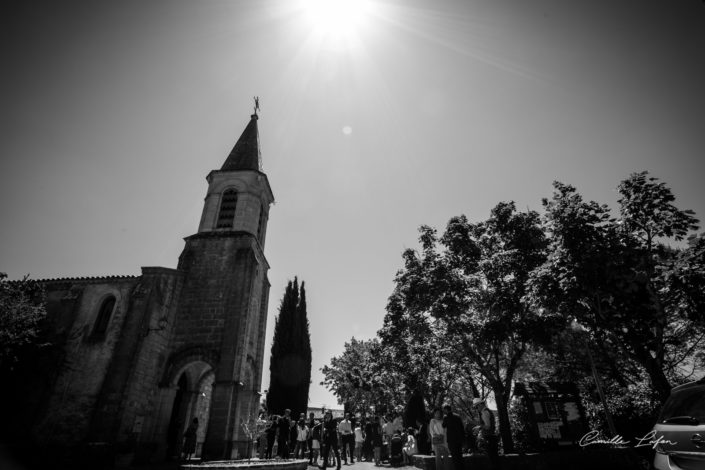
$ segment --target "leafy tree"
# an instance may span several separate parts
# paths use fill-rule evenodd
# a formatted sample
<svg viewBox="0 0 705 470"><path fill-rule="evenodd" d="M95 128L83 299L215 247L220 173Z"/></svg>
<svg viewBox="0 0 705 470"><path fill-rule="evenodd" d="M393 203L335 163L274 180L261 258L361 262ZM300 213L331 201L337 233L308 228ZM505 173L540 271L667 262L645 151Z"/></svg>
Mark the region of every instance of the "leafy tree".
<svg viewBox="0 0 705 470"><path fill-rule="evenodd" d="M401 402L402 396L397 386L399 378L390 368L386 367L386 353L377 339L367 340L358 340L353 337L350 341L345 343L343 352L340 356L332 358L329 365L324 366L321 370L325 379L320 383L336 395L341 403L353 403L357 411L368 413L371 408L381 406L395 406Z"/></svg>
<svg viewBox="0 0 705 470"><path fill-rule="evenodd" d="M43 287L37 282L24 277L21 281L8 281L6 273L0 273L0 371L12 371L30 350L40 347L44 344L41 338L40 322L47 316L45 306L45 295Z"/></svg>
<svg viewBox="0 0 705 470"><path fill-rule="evenodd" d="M548 338L557 325L555 317L523 302L530 273L544 262L546 242L536 212L517 212L513 202L499 204L492 210L489 220L471 224L464 215L450 220L443 235L439 237L431 227L421 227L421 254L409 249L404 253L405 267L396 276L396 286L387 310L405 328L415 328L415 319L427 319L426 345L440 341L436 347L441 351L455 352L457 361L476 371L486 380L493 392L499 415L500 431L505 452L511 452L513 448L508 412L512 381L519 362L530 343Z"/></svg>
<svg viewBox="0 0 705 470"><path fill-rule="evenodd" d="M681 314L689 320L703 326L705 322L705 316L701 313L705 311L705 267L705 232L698 235L691 235L688 239L688 244L687 248L673 252L666 269L662 271L663 281L662 293L665 297L665 301L672 309L679 310Z"/></svg>
<svg viewBox="0 0 705 470"><path fill-rule="evenodd" d="M371 407L387 409L404 409L404 418L406 425L415 425L416 420L423 422L427 421L426 410L426 402L436 407L447 400L452 401L465 416L470 413L472 397L478 395L474 382L454 373L463 369L447 360L440 361L432 355L440 349L434 343L439 341L426 339L413 345L406 343L413 352L405 357L415 357L411 361L403 358L404 351L397 348L403 341L386 344L378 338L366 341L353 338L345 346L344 352L340 356L332 358L330 363L321 369L325 378L321 384L336 394L341 402L354 404L355 409L366 414Z"/></svg>
<svg viewBox="0 0 705 470"><path fill-rule="evenodd" d="M697 229L697 222L691 211L680 210L671 203L676 199L666 186L644 172L633 174L619 185L620 218L612 218L608 207L592 201L585 203L574 187L556 182L552 199L543 201L545 210L544 223L550 238L549 255L545 263L532 273L528 298L534 305L562 314L567 319L574 318L587 328L592 343L616 351L637 364L648 374L654 389L663 402L672 388L669 376L677 376L684 359L703 346L702 322L698 325L702 304L702 295L695 285L701 281L703 266L702 246L695 240L689 250L668 247L663 242L671 239L681 241L690 230Z"/></svg>
<svg viewBox="0 0 705 470"><path fill-rule="evenodd" d="M292 417L298 417L299 413L305 413L308 406L308 397L311 374L311 351L309 329L306 308L305 288L303 281L299 290L297 277L288 283L280 307L279 314L275 321L274 337L271 350L270 371L270 384L267 396L267 408L270 413L282 414L285 408L292 409Z"/></svg>
<svg viewBox="0 0 705 470"><path fill-rule="evenodd" d="M299 399L304 403L302 411L305 413L308 407L308 399L311 380L311 375L312 353L309 329L309 323L307 317L307 305L306 298L305 283L302 281L299 294L299 301L296 310L298 324L301 328L300 339L301 342L300 347L301 354L305 366L303 371L302 384Z"/></svg>
<svg viewBox="0 0 705 470"><path fill-rule="evenodd" d="M41 357L56 357L56 352L52 355L50 340L46 327L45 291L40 283L26 277L17 281L8 281L6 273L0 273L0 373L3 378L3 385L0 389L0 411L9 422L16 423L9 429L0 431L0 439L19 440L26 439L36 408L32 400L36 395L37 374L41 377L46 377L47 370Z"/></svg>
<svg viewBox="0 0 705 470"><path fill-rule="evenodd" d="M453 346L444 340L445 332L441 323L427 312L406 308L404 297L400 291L396 290L389 300L383 326L378 333L383 351L393 360L388 361L386 369L394 371L399 378L398 382L405 394L420 394L431 407L439 407L452 396L452 385L459 377L473 372L466 362L457 360L457 352Z"/></svg>

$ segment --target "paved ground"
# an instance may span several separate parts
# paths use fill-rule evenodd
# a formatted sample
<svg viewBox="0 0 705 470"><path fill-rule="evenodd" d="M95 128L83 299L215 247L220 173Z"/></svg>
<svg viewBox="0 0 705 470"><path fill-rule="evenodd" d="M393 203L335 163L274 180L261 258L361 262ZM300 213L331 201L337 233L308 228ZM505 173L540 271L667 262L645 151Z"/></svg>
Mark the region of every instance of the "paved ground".
<svg viewBox="0 0 705 470"><path fill-rule="evenodd" d="M388 463L384 463L379 467L375 466L373 462L355 461L355 464L345 464L341 461L341 470L379 470L383 468L391 469L392 467ZM125 470L152 470L178 470L180 465L186 462L183 461L179 463L175 462L169 462L157 463L149 465L134 467L125 467ZM408 466L395 467L393 468L410 470L415 467L410 465ZM309 464L308 470L316 470L318 467ZM122 470L124 467L117 467L117 470ZM335 469L335 467L328 467L328 469ZM196 463L199 461L195 460L191 463ZM318 464L321 464L320 459Z"/></svg>
<svg viewBox="0 0 705 470"><path fill-rule="evenodd" d="M375 466L374 462L358 461L353 464L345 464L341 461L341 469L352 470L373 470L378 469L384 467L389 468L393 468L387 463L382 463L380 467ZM405 468L409 469L414 467L410 464L409 466L393 467L402 469ZM309 470L315 469L317 467L309 465Z"/></svg>

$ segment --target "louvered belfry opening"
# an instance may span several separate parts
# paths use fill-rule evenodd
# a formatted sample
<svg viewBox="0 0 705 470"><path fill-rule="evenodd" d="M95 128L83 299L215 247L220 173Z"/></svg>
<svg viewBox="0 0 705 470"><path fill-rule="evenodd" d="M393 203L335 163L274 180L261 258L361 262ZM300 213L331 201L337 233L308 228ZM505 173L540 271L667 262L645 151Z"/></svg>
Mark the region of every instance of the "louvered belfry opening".
<svg viewBox="0 0 705 470"><path fill-rule="evenodd" d="M234 220L238 196L236 190L228 190L223 194L216 228L232 228Z"/></svg>

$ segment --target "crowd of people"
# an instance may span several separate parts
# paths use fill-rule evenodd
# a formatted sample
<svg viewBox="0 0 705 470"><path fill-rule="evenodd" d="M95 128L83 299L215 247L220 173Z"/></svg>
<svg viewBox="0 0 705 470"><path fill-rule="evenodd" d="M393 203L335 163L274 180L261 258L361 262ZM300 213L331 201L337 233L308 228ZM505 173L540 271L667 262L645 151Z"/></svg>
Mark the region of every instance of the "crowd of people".
<svg viewBox="0 0 705 470"><path fill-rule="evenodd" d="M288 458L308 459L309 463L323 469L333 465L339 470L342 463L346 465L362 461L373 462L377 467L387 462L392 466L410 465L412 456L418 454L435 455L437 470L463 470L463 453L483 452L488 454L493 468L498 468L498 440L494 416L483 400L476 398L473 403L477 413L477 420L465 424L449 405L434 410L430 420L418 421L405 427L400 413L394 413L384 416L362 417L354 419L347 412L342 419L334 419L331 410L324 410L322 419L316 419L313 412L307 418L303 412L297 419L292 418L291 411L287 409L281 416L269 416L266 420L266 425L258 440L258 452L261 459Z"/></svg>

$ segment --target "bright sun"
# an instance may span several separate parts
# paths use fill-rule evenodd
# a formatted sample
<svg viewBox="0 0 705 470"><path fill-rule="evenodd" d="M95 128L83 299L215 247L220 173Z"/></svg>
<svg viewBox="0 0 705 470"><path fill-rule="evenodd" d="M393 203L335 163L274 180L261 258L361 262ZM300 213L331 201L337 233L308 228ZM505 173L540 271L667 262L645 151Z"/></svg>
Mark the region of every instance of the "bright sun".
<svg viewBox="0 0 705 470"><path fill-rule="evenodd" d="M304 9L312 25L318 32L326 35L343 36L354 32L368 14L371 6L371 0L304 0Z"/></svg>

